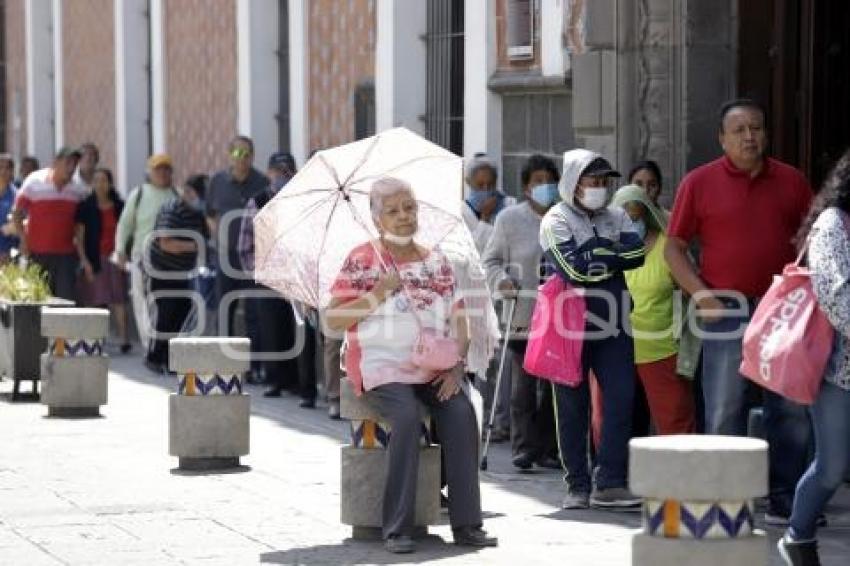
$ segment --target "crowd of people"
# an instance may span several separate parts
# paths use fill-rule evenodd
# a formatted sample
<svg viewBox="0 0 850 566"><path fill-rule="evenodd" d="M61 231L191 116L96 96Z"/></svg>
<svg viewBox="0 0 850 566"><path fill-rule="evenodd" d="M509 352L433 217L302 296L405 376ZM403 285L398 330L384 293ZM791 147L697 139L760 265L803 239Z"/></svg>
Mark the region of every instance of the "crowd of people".
<svg viewBox="0 0 850 566"><path fill-rule="evenodd" d="M508 360L499 381L496 361L481 375L469 375L462 363L427 375L412 371L405 359L417 337L407 312L437 319L436 311L457 312L457 288L431 278L452 271L445 256L416 244L416 197L409 185L392 177L376 181L370 204L379 238L352 251L332 292L333 302L326 313L287 300L254 281L254 217L298 171L289 153L273 153L264 174L254 167L254 142L239 135L228 144L229 166L209 176L195 173L181 187L174 184L172 159L163 153L149 157L146 178L122 200L93 143L59 150L49 168L25 159L15 180L12 157L0 154L0 255L11 262L15 253L44 268L54 295L112 309L122 352L131 351L128 294L149 370L167 373L168 336L194 331L207 312L219 313L218 334L237 335L237 303L243 306L244 329L257 352L292 352L299 331L305 338L299 351L270 361L254 360L248 380L268 384L267 397L292 391L306 409L317 406L317 375L324 375L329 417L339 418L340 378L347 377L371 398L392 425L383 530L389 551L410 553L420 421L411 417L417 399L431 405L443 446L449 509L457 541L479 547L496 544L481 528L473 411L457 394L469 382L479 387L497 415L492 441L510 440L513 465L521 472L536 466L565 470L564 509L636 507L641 501L628 490L628 441L649 434L747 434L752 407L761 406L770 457L770 486L765 522L789 527L779 546L788 564L816 564L815 528L824 523L823 507L845 477L850 459L850 345L850 219L850 153L840 161L817 198L801 172L767 155L766 113L758 103L742 98L721 107L718 126L722 156L689 172L679 184L671 211L661 207L662 171L654 160L636 162L625 179L603 155L583 148L565 152L562 164L542 155L531 155L522 167L516 199L499 190L499 168L482 153L467 163L462 215L486 269L487 283L504 322ZM743 331L774 276L796 257L800 246L806 246L818 298L837 335L823 389L810 409L756 386L740 374ZM548 277L557 277L584 296L585 319L581 358L584 378L578 386L552 385L527 372L523 365L537 290ZM412 332L374 343L357 333L368 325L390 324L394 316L406 322L392 326ZM464 321L453 316L445 330L456 338L462 359L474 339ZM394 301L414 279L420 295ZM377 264L389 261L401 267L374 277ZM345 339L320 333L321 325L345 334Z"/></svg>

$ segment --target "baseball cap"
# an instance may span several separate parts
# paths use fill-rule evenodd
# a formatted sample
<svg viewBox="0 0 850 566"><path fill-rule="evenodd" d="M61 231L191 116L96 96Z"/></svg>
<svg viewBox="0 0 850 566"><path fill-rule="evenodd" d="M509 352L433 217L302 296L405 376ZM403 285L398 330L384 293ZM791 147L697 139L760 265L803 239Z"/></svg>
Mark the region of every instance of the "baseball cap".
<svg viewBox="0 0 850 566"><path fill-rule="evenodd" d="M56 151L55 158L58 159L72 157L76 159L80 159L82 154L78 148L69 146L63 146Z"/></svg>
<svg viewBox="0 0 850 566"><path fill-rule="evenodd" d="M590 162L581 173L581 177L593 176L596 177L622 177L622 175L612 167L612 166L605 158L597 157Z"/></svg>
<svg viewBox="0 0 850 566"><path fill-rule="evenodd" d="M287 168L293 173L296 171L296 166L294 158L290 152L283 151L273 153L269 158L268 163L268 168L272 168L276 169Z"/></svg>
<svg viewBox="0 0 850 566"><path fill-rule="evenodd" d="M161 152L160 154L155 154L149 157L147 164L149 170L155 169L159 167L166 166L170 168L173 168L172 160L170 156Z"/></svg>

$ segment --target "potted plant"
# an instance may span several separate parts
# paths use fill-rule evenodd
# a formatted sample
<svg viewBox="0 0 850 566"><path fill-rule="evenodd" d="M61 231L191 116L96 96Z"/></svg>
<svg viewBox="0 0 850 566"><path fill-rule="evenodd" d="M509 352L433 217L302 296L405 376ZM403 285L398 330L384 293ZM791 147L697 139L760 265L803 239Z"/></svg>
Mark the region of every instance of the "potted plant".
<svg viewBox="0 0 850 566"><path fill-rule="evenodd" d="M20 381L32 381L32 395L38 395L37 382L40 378L40 354L45 351L48 342L41 335L41 307L46 306L73 306L73 302L51 296L46 274L42 269L35 265L21 265L10 263L0 267L0 374L14 379L12 400L16 400L20 394Z"/></svg>

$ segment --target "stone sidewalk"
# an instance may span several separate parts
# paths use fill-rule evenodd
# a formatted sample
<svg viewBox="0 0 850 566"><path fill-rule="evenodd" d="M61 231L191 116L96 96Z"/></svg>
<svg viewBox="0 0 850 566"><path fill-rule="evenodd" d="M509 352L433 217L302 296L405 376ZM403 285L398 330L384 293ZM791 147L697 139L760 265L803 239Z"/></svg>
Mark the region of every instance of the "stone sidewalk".
<svg viewBox="0 0 850 566"><path fill-rule="evenodd" d="M487 529L500 537L501 547L473 553L453 546L448 525L432 529L433 536L420 544L417 554L399 557L386 554L380 544L349 540L350 530L339 523L339 445L347 441L347 423L328 421L323 410L299 410L296 398L263 399L259 388L252 387L251 455L243 459L244 469L228 474L192 474L175 471L176 460L167 456L167 396L175 387L174 379L150 375L135 357L115 357L110 378L110 402L99 419L46 419L46 408L33 402L9 402L10 380L0 381L0 428L4 436L0 468L0 565L95 564L117 565L146 564L397 564L433 562L443 564L569 564L573 566L622 566L630 563L630 533L639 526L639 515L596 511L564 512L557 507L564 490L560 475L554 472L513 473L506 445L496 445L491 452L489 471L481 475ZM830 511L830 528L822 531L825 564L845 564L850 553L850 495L846 489ZM773 552L771 564L780 564Z"/></svg>

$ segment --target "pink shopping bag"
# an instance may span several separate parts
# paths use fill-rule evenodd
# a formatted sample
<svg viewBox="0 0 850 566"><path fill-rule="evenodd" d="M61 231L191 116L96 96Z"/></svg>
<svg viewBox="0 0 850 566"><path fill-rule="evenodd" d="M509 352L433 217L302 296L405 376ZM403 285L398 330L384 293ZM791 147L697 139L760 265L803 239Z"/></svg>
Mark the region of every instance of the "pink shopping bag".
<svg viewBox="0 0 850 566"><path fill-rule="evenodd" d="M803 404L812 404L817 396L825 368L833 346L834 329L818 306L812 285L810 271L799 265L799 260L785 267L782 274L774 277L773 283L758 305L746 330L743 340L743 360L739 371L755 383L788 399Z"/></svg>
<svg viewBox="0 0 850 566"><path fill-rule="evenodd" d="M581 360L585 319L585 301L579 291L566 283L561 277L554 275L541 286L537 297L530 324L528 341L523 366L529 374L554 383L574 387L579 385L584 377Z"/></svg>

